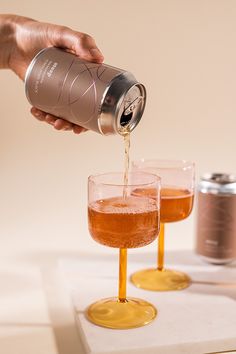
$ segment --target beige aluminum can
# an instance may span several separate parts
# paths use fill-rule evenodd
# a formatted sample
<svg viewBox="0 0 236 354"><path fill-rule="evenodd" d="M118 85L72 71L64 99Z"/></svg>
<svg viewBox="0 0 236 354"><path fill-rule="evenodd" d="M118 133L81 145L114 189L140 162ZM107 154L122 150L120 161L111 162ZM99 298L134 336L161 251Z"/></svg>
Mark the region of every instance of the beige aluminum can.
<svg viewBox="0 0 236 354"><path fill-rule="evenodd" d="M222 173L214 173L210 174L205 174L201 179L198 188L197 217L196 244L196 252L204 258L208 262L215 264L226 264L236 259L236 176Z"/></svg>
<svg viewBox="0 0 236 354"><path fill-rule="evenodd" d="M144 85L140 84L130 72L107 65L89 62L83 60L76 56L61 49L50 47L39 52L30 64L27 70L25 80L25 87L26 95L30 104L43 111L65 119L71 122L104 135L115 134L122 134L124 130L131 131L136 127L142 116L145 107L146 97L146 91Z"/></svg>

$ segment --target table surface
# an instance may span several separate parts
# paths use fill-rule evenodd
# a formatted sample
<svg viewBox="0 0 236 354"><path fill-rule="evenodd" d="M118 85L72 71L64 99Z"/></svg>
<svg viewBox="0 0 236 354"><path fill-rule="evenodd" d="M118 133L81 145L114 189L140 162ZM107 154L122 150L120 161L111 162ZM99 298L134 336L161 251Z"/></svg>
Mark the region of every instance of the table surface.
<svg viewBox="0 0 236 354"><path fill-rule="evenodd" d="M0 352L6 354L24 354L28 353L41 354L85 354L87 344L84 338L84 327L81 331L81 319L76 318L79 322L75 322L75 307L86 305L86 301L79 296L78 305L75 301L78 297L74 297L74 307L72 306L71 297L73 293L70 288L65 285L64 277L66 273L68 279L74 279L74 290L81 294L79 285L80 279L77 271L82 264L90 264L90 271L94 272L99 262L101 271L105 270L104 263L111 262L114 266L119 260L114 250L114 256L101 254L94 255L88 254L74 254L70 256L63 257L59 255L50 259L42 257L40 262L33 259L19 262L2 262L0 266L0 277L1 281L0 296ZM178 265L181 258L182 267L187 264L189 271L194 270L196 284L185 293L186 297L198 289L203 302L206 295L215 295L214 299L218 299L221 311L225 302L227 309L225 316L220 316L225 311L219 313L219 325L222 319L227 323L227 320L231 321L229 307L232 306L233 312L236 307L236 264L232 264L227 267L213 267L201 262L191 251L171 251L166 254L167 263L171 265ZM136 255L132 254L129 258L130 267L147 265L147 258L150 263L155 259L155 254L140 253ZM161 303L171 299L171 293L163 293L159 295L160 301L157 306L161 307ZM100 289L98 293L94 292L93 297L100 297ZM231 352L236 353L236 343L234 349L231 345ZM127 353L124 348L119 353ZM225 346L219 346L222 352ZM214 327L217 332L217 322ZM94 334L100 328L96 327ZM184 293L180 292L182 298ZM199 270L198 275L195 269ZM119 350L119 343L116 349ZM206 350L201 353L208 353ZM198 264L196 269L196 259ZM161 312L165 314L165 309ZM174 349L173 353L178 353Z"/></svg>
<svg viewBox="0 0 236 354"><path fill-rule="evenodd" d="M224 266L215 266L204 263L192 252L177 251L166 254L166 267L183 271L190 275L192 282L191 286L181 291L164 292L146 291L135 287L128 280L127 285L127 296L144 299L153 304L158 310L158 316L152 323L146 326L130 330L110 330L93 325L86 319L85 312L88 306L99 299L116 296L118 285L118 256L115 249L114 254L109 256L85 257L78 259L65 259L60 262L60 270L64 275L64 284L71 295L78 326L83 337L83 341L88 353L93 354L134 354L143 354L147 353L164 354L174 353L179 354L186 353L190 354L209 353L226 350L233 350L236 346L236 266L232 265ZM133 254L128 257L128 275L143 268L151 268L155 265L156 257L155 253Z"/></svg>

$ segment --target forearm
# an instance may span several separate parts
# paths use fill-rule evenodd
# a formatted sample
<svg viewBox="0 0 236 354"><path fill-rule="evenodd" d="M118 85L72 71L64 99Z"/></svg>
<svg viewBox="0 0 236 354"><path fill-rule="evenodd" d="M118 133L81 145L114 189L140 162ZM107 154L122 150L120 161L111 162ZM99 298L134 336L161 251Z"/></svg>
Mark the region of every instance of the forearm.
<svg viewBox="0 0 236 354"><path fill-rule="evenodd" d="M16 16L12 15L0 15L0 68L9 68L9 65L11 53L15 45L15 20Z"/></svg>

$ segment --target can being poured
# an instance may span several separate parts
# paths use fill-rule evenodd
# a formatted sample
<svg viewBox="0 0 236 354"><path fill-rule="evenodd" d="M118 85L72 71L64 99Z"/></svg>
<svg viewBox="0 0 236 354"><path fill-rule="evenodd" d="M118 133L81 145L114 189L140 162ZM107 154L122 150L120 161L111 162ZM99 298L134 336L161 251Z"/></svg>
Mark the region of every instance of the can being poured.
<svg viewBox="0 0 236 354"><path fill-rule="evenodd" d="M30 104L43 111L65 119L71 122L104 135L115 134L123 134L124 130L129 132L133 130L139 122L142 116L145 107L146 99L146 91L144 85L140 84L130 72L107 65L89 62L83 60L76 56L61 49L51 47L42 50L34 57L27 70L25 78L25 87L26 95Z"/></svg>

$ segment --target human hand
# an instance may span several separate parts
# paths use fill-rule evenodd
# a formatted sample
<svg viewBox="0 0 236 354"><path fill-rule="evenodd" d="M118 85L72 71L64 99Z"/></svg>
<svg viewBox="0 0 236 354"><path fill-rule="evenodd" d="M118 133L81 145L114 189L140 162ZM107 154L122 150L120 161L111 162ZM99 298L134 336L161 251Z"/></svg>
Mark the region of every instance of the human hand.
<svg viewBox="0 0 236 354"><path fill-rule="evenodd" d="M75 31L67 27L47 23L39 22L29 18L12 15L0 15L0 48L0 67L5 68L9 68L15 72L23 81L27 68L33 58L41 49L53 46L62 48L78 56L83 59L99 63L103 62L103 57L94 40L90 35ZM86 129L62 119L41 111L34 107L30 109L34 117L41 121L44 121L52 125L58 130L72 130L78 134Z"/></svg>

